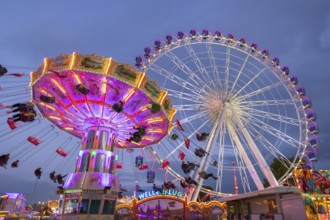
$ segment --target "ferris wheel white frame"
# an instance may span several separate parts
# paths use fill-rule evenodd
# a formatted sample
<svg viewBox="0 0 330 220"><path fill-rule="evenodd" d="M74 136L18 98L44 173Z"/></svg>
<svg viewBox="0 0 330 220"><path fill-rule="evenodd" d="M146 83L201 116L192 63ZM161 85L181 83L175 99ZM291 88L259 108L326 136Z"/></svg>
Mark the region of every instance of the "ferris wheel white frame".
<svg viewBox="0 0 330 220"><path fill-rule="evenodd" d="M269 152L289 168L286 173L277 181L269 166L260 152L250 133L244 125L248 121L244 121L238 114L234 105L229 104L231 100L223 100L222 111L213 121L217 121L211 130L204 149L208 152L212 152L215 144L211 141L218 139L217 135L221 132L227 132L231 138L236 158L240 157L244 164L237 164L240 168L244 167L245 169L240 170L240 175L246 177L245 181L248 182L246 171L247 169L256 185L258 190L264 189L263 184L249 158L240 139L246 139L245 145L248 145L264 175L271 186L277 186L287 180L291 175L291 171L297 168L303 157L312 137L311 133L308 128L308 124L315 122L306 116L314 113L311 109L311 102L305 95L299 93L297 85L297 77L289 74L288 66L281 68L277 57L271 59L268 50L259 51L256 43L248 45L243 37L236 41L231 33L226 38L219 30L213 34L205 29L201 34L193 30L188 34L179 31L177 38L171 35L167 35L165 41L156 41L154 49L148 48L145 49L145 58L139 57L136 58L136 66L140 68L148 74L153 71L175 84L192 88L191 94L189 94L191 98L196 98L202 93L206 93L203 87L197 87L189 82L203 83L207 80L215 86L212 76L219 80L218 76L219 72L214 55L215 51L211 48L215 45L226 48L225 59L226 66L225 71L226 80L224 86L226 93L231 94L227 97L232 100L236 98L240 92L266 71L272 72L278 78L278 82L267 86L258 90L245 95L245 99L250 96L275 88L282 85L291 98L287 100L271 100L267 101L263 100L255 101L254 105L282 105L293 104L297 118L292 118L258 110L253 114L264 114L267 118L294 125L299 127L299 140L260 121L267 133L271 133L275 132L278 138L282 141L288 144L297 146L297 150L293 162L290 162L283 153L277 151L274 146ZM238 81L240 76L245 73L244 69L249 59L263 64L264 68L258 72L242 87L231 96ZM230 73L231 51L239 52L246 55L235 79L230 88L228 78ZM216 190L213 191L201 188L203 179L196 175L195 180L199 183L191 200L196 200L200 190L216 196L226 196L232 194L221 192L221 185L217 185ZM212 71L207 71L195 50L193 46L199 44L205 44L207 51L207 55L210 62ZM157 65L157 61L163 57L169 59L176 67L186 74L187 79L183 79L177 76L173 71ZM197 67L197 71L193 71L186 65L185 60L180 59L173 51L181 47L185 48L191 59L190 61ZM171 98L187 99L188 98L186 93L162 87L168 91ZM201 105L183 105L173 105L178 112L185 110L201 110ZM208 168L210 158L207 156L201 159L200 165L195 174ZM171 167L167 167L174 177L184 179L181 175ZM224 158L224 149L220 150L218 156L219 168ZM170 154L175 152L182 147L184 143L182 142L177 146L172 146L174 149ZM228 120L224 123L226 112L228 112L235 123ZM181 122L184 124L193 119L194 116L183 118ZM161 163L164 159L159 156L155 149L150 150L156 155ZM265 138L261 137L262 141L272 146L272 144ZM217 169L217 176L222 176L222 170ZM190 138L200 129L198 128L188 137ZM250 184L245 184L246 189L250 191ZM236 132L240 129L240 133Z"/></svg>

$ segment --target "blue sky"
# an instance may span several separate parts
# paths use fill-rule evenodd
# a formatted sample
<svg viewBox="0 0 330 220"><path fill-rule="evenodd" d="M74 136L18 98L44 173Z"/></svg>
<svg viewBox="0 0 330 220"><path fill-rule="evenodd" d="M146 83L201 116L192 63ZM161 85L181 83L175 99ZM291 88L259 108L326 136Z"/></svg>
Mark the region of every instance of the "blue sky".
<svg viewBox="0 0 330 220"><path fill-rule="evenodd" d="M1 1L0 38L0 64L37 68L42 61L44 57L53 57L63 53L71 53L75 51L84 54L94 53L126 63L134 64L135 57L143 53L143 49L158 39L164 39L167 34L175 34L181 30L187 32L193 28L200 31L205 28L215 31L219 29L226 34L232 32L237 38L244 36L248 42L257 42L260 48L268 48L271 54L280 57L281 63L289 66L292 73L298 76L300 84L304 86L313 103L313 109L316 111L321 132L319 136L321 141L320 160L315 166L320 169L330 169L330 163L328 159L330 155L330 117L328 113L330 106L328 89L330 81L330 23L330 4L329 0L310 1L294 0L288 1L284 0L270 1L259 0L251 1L177 1L173 0L163 1L69 1L20 1ZM22 191L32 193L34 184L28 176L22 176L18 177L9 170L0 169L0 192L13 191ZM48 199L54 190L54 186L42 181L38 187L39 195L38 199Z"/></svg>

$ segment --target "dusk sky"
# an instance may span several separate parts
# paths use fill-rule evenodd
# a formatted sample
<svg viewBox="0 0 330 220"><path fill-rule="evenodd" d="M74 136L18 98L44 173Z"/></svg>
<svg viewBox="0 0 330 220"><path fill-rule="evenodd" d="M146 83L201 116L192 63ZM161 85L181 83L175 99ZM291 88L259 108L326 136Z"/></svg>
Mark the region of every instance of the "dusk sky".
<svg viewBox="0 0 330 220"><path fill-rule="evenodd" d="M71 53L75 51L82 54L90 54L94 53L106 57L112 57L116 60L133 65L136 56L143 54L144 48L152 44L158 39L164 39L167 34L176 35L178 31L188 32L193 28L200 31L206 28L213 32L219 29L226 35L232 32L237 39L243 36L250 42L257 42L260 49L268 48L272 56L279 56L282 65L290 66L290 72L298 76L300 85L306 87L307 95L312 101L313 106L318 118L317 122L321 132L319 136L321 144L319 161L315 165L317 169L330 169L330 117L329 113L330 105L329 91L330 79L330 1L326 0L311 1L301 0L288 0L266 1L262 0L246 1L208 1L177 1L173 0L161 1L93 1L77 0L39 1L35 0L25 1L12 0L1 2L0 37L0 64L8 67L8 71L28 73L38 67L42 62L44 57L54 57L63 53ZM35 179L31 170L38 157L34 157L33 161L26 161L27 166L19 167L20 171L0 168L0 194L7 192L24 192L31 197L34 191ZM48 181L41 181L36 189L38 193L33 199L43 200L56 197L53 193L57 187ZM10 144L0 137L0 155L6 153L15 138L10 139ZM6 117L2 111L0 115L1 128L6 128ZM0 86L4 86L0 77ZM47 155L40 154L40 158ZM0 94L0 103L3 98ZM36 130L41 129L36 126Z"/></svg>

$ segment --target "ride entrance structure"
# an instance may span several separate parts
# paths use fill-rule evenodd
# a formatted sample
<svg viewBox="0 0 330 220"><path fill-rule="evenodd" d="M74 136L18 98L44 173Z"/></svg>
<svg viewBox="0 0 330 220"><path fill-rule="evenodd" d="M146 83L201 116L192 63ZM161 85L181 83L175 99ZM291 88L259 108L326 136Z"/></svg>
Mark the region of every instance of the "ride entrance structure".
<svg viewBox="0 0 330 220"><path fill-rule="evenodd" d="M96 55L81 55L76 52L71 55L63 55L53 58L45 58L44 62L36 71L31 73L31 84L33 101L44 117L61 129L82 140L81 148L76 160L75 173L68 174L64 185L59 187L58 193L61 198L61 211L64 219L69 219L73 214L78 215L81 220L88 215L94 219L111 219L114 213L117 198L120 191L115 167L116 153L116 148L140 148L157 143L167 134L172 126L171 122L175 112L171 105L171 101L167 97L167 92L163 91L155 82L150 80L144 73L135 71L133 67L119 63L110 58L106 58Z"/></svg>

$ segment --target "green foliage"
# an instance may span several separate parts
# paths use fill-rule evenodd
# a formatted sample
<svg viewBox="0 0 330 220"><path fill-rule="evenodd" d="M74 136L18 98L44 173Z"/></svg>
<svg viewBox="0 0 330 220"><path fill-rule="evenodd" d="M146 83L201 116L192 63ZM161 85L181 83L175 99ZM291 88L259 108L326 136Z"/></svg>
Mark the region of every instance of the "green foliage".
<svg viewBox="0 0 330 220"><path fill-rule="evenodd" d="M274 158L272 163L270 164L270 168L273 173L274 177L278 180L287 172L289 166L290 166L289 162L284 162L286 161L280 158ZM264 179L263 182L264 187L269 187L270 185L267 180L268 179ZM292 157L288 158L289 161L292 162L294 161L294 157ZM292 179L290 179L289 182L289 184L294 185L294 183ZM286 165L286 166L284 165L285 163Z"/></svg>
<svg viewBox="0 0 330 220"><path fill-rule="evenodd" d="M201 191L199 193L199 198L201 199L205 197L206 195L206 193ZM203 185L202 188L212 190L213 192L214 189L213 188L209 186ZM203 202L207 202L212 200L211 199L209 195Z"/></svg>

